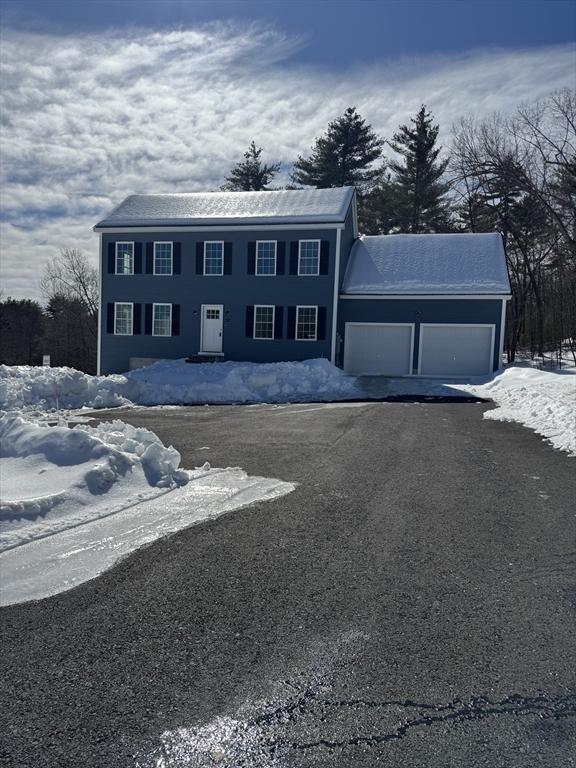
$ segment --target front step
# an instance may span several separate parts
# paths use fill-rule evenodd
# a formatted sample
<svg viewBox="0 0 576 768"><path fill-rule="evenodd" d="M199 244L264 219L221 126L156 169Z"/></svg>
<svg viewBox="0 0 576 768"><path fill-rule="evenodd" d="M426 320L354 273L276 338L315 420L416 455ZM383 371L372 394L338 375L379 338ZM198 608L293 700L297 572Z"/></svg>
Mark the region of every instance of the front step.
<svg viewBox="0 0 576 768"><path fill-rule="evenodd" d="M186 363L209 363L224 362L224 356L220 354L211 355L205 354L200 355L196 354L197 355L191 355L187 358L185 360Z"/></svg>

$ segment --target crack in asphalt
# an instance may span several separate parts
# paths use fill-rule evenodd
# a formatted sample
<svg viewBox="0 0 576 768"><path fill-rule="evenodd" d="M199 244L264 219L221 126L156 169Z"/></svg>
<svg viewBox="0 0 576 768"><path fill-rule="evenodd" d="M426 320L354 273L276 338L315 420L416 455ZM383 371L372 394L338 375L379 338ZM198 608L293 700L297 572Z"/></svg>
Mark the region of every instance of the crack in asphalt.
<svg viewBox="0 0 576 768"><path fill-rule="evenodd" d="M324 701L323 705L329 707L355 707L362 706L372 708L392 707L409 708L436 712L435 716L430 714L406 720L391 732L364 736L354 736L348 739L335 741L324 739L301 744L293 742L285 746L302 751L322 747L332 749L343 748L362 744L375 745L404 738L411 729L421 726L429 726L439 724L482 720L492 716L507 715L521 716L530 715L537 716L543 719L558 719L566 717L576 716L576 695L553 698L542 695L531 697L514 694L495 702L485 697L473 697L468 703L457 699L443 705L405 701L387 701L379 702L360 700Z"/></svg>

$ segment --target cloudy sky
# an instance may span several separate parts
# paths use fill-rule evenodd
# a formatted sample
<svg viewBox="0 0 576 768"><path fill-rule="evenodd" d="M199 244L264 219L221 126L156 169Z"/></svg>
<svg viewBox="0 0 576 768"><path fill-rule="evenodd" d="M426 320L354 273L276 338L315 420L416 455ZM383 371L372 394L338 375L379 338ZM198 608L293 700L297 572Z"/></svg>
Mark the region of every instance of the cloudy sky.
<svg viewBox="0 0 576 768"><path fill-rule="evenodd" d="M574 87L576 62L573 38L576 21L575 4L561 0L406 1L254 2L151 0L147 2L38 0L2 4L1 184L2 211L0 236L3 296L39 298L38 279L44 263L62 247L81 247L96 264L97 238L90 228L128 193L216 190L252 139L264 147L267 160L282 162L285 175L297 154L307 151L317 135L349 105L355 105L376 130L387 138L425 102L433 111L442 129L443 144L449 144L451 125L463 115L512 110L520 101L538 98L562 86Z"/></svg>

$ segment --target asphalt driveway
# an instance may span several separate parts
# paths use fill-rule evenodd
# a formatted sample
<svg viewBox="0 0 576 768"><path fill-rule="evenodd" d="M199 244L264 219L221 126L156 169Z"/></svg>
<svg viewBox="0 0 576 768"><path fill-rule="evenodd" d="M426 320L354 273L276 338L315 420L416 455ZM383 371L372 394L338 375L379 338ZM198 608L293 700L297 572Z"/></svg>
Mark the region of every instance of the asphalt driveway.
<svg viewBox="0 0 576 768"><path fill-rule="evenodd" d="M575 462L520 426L482 420L487 403L377 403L367 404L142 409L104 414L149 428L181 451L183 465L241 466L250 473L298 482L296 491L275 501L253 506L191 528L140 551L100 577L64 595L2 610L1 764L8 766L79 768L225 766L401 766L405 768L576 766L575 565Z"/></svg>

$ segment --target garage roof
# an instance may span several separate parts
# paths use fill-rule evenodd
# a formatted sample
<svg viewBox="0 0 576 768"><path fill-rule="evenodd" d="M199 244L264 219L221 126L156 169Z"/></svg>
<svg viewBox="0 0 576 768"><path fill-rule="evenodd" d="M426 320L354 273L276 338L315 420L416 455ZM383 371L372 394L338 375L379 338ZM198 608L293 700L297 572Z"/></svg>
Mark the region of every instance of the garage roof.
<svg viewBox="0 0 576 768"><path fill-rule="evenodd" d="M357 240L352 249L343 284L343 293L356 295L455 294L473 295L478 294L511 294L502 237L497 233L466 234L398 234L378 236L364 236Z"/></svg>
<svg viewBox="0 0 576 768"><path fill-rule="evenodd" d="M95 230L115 227L196 226L240 224L313 223L338 223L344 221L354 192L352 187L341 188L267 191L139 195L130 195L104 219L96 225Z"/></svg>

